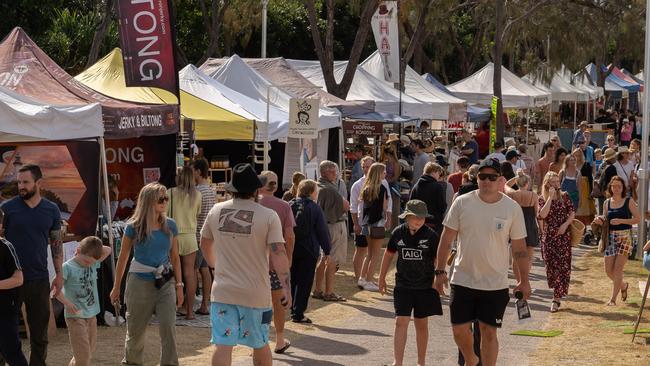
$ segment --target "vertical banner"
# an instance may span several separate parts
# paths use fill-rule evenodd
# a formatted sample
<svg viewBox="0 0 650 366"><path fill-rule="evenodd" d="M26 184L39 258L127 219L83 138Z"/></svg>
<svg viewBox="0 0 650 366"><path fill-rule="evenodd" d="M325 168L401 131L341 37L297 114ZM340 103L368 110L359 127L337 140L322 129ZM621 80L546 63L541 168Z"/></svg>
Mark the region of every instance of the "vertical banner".
<svg viewBox="0 0 650 366"><path fill-rule="evenodd" d="M175 68L172 29L168 0L118 0L117 5L120 41L123 54L126 84L128 86L140 86L161 88L177 95L177 78Z"/></svg>
<svg viewBox="0 0 650 366"><path fill-rule="evenodd" d="M397 1L382 1L372 18L371 24L377 47L381 57L384 67L384 77L387 82L399 83L400 79L399 71L400 59L400 54L398 38L398 16Z"/></svg>
<svg viewBox="0 0 650 366"><path fill-rule="evenodd" d="M289 121L289 126L288 137L314 139L318 138L319 118L319 99L312 99L290 98Z"/></svg>
<svg viewBox="0 0 650 366"><path fill-rule="evenodd" d="M492 153L494 152L494 144L497 139L497 131L496 133L497 128L496 124L497 118L497 106L499 98L495 96L492 97L491 108L490 130L489 139L489 152Z"/></svg>

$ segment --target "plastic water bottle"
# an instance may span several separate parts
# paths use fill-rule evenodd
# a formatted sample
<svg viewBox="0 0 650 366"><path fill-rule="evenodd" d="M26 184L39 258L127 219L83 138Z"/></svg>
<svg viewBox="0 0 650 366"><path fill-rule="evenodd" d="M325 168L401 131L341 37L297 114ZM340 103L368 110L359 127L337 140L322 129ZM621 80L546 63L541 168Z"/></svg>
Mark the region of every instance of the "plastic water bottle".
<svg viewBox="0 0 650 366"><path fill-rule="evenodd" d="M521 322L531 318L531 313L530 308L527 302L523 297L523 293L521 291L517 291L516 293L515 291L516 303L516 307L518 319Z"/></svg>

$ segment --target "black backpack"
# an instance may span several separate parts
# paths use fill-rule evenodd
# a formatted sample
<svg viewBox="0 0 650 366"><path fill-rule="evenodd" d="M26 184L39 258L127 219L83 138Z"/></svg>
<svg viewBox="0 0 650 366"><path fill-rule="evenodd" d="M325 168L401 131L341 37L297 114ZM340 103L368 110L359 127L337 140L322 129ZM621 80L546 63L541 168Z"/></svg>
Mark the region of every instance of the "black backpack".
<svg viewBox="0 0 650 366"><path fill-rule="evenodd" d="M305 210L307 202L302 199L294 199L289 202L294 216L296 225L294 228L295 240L303 240L309 237L310 229L310 221L308 216L308 211Z"/></svg>

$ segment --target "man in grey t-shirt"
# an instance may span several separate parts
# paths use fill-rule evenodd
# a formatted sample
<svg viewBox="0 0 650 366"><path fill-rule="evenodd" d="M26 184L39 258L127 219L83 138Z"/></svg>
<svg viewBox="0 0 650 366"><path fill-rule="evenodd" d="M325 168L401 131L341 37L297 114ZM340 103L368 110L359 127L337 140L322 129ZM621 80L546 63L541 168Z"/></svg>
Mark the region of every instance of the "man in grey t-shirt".
<svg viewBox="0 0 650 366"><path fill-rule="evenodd" d="M415 156L413 166L413 176L411 182L414 185L423 174L424 168L427 163L431 161L430 155L426 153L422 150L425 148L423 141L419 139L414 139L411 144L411 145L415 152Z"/></svg>

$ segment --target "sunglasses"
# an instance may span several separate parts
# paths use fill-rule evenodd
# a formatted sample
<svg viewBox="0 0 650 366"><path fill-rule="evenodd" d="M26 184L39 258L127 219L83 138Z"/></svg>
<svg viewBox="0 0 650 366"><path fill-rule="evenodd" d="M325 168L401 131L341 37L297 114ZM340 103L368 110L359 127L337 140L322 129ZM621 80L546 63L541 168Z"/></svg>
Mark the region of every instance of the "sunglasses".
<svg viewBox="0 0 650 366"><path fill-rule="evenodd" d="M157 201L158 204L162 204L165 203L169 201L169 197L167 196L161 196L163 197L159 197Z"/></svg>
<svg viewBox="0 0 650 366"><path fill-rule="evenodd" d="M498 174L482 173L478 173L478 176L479 180L483 180L482 181L487 179L492 182L496 181L499 177L499 175Z"/></svg>

